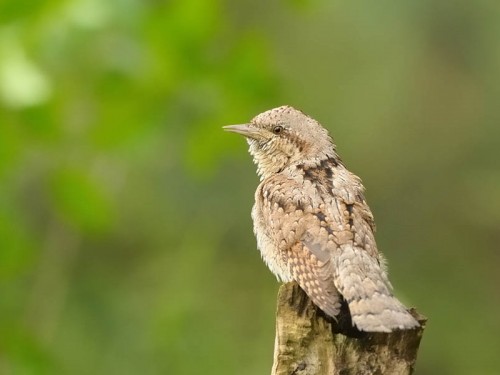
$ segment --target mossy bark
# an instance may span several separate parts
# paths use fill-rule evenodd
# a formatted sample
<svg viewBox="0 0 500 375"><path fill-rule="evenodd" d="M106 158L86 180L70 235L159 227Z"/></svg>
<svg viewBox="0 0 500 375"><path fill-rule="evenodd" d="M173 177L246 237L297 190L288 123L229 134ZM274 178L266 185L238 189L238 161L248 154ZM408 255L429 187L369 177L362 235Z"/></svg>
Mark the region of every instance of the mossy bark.
<svg viewBox="0 0 500 375"><path fill-rule="evenodd" d="M396 331L389 333L373 333L361 332L352 327L347 306L344 306L336 321L327 316L311 303L308 297L296 283L288 283L281 286L278 296L274 361L271 375L358 375L379 374L387 375L396 374L400 375L413 373L420 341L425 327L426 319L414 310L410 311L422 326L413 330Z"/></svg>

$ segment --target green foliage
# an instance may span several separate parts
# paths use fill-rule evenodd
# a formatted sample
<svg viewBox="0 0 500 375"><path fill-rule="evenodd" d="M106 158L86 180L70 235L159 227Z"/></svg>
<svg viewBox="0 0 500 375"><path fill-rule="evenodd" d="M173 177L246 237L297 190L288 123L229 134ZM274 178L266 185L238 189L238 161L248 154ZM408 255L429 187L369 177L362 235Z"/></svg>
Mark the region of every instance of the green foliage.
<svg viewBox="0 0 500 375"><path fill-rule="evenodd" d="M57 213L62 216L62 220L70 223L77 228L78 232L95 231L104 231L108 228L111 221L109 204L99 185L89 179L83 172L72 169L67 170L61 170L53 177L50 185L51 199L51 204Z"/></svg>
<svg viewBox="0 0 500 375"><path fill-rule="evenodd" d="M500 46L498 42L500 6L493 2L412 1L408 2L244 1L194 0L181 1L77 0L34 2L8 0L0 3L0 297L0 374L259 374L269 372L274 341L274 300L276 285L255 249L249 213L257 180L243 140L220 131L223 125L245 122L258 112L287 103L306 111L329 128L347 165L363 178L378 225L378 244L389 260L397 295L430 317L419 357L417 374L450 374L495 373L499 365L495 350L500 310L497 242L500 214L498 150L500 136L498 101Z"/></svg>

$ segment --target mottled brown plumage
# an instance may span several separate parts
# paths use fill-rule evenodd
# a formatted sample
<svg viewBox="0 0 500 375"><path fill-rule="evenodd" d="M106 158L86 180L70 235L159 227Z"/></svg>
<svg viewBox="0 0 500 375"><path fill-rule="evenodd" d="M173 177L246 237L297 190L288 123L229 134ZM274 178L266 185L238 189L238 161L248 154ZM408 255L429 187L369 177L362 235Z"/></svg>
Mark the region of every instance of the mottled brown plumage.
<svg viewBox="0 0 500 375"><path fill-rule="evenodd" d="M228 126L225 129L245 136L250 146L249 150L254 158L261 181L257 189L252 215L258 246L266 263L279 280L297 282L317 306L327 314L334 317L339 313L342 299L347 302L353 323L360 330L374 332L389 332L395 329L409 329L419 326L417 322L391 293L392 288L387 277L384 259L378 251L374 237L374 219L364 197L364 189L359 178L346 169L336 152L335 146L327 132L318 122L292 107L282 106L257 115L249 124Z"/></svg>

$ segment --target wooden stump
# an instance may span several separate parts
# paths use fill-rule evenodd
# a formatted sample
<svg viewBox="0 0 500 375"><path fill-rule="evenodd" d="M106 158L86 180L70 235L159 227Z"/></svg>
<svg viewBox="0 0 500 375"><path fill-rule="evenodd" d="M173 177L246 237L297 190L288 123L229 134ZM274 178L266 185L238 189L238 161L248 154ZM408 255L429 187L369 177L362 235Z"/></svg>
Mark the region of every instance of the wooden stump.
<svg viewBox="0 0 500 375"><path fill-rule="evenodd" d="M359 331L352 327L347 306L343 306L337 322L326 315L314 305L298 285L293 282L282 285L279 291L278 298L274 360L272 375L363 375L374 374L387 375L396 374L400 375L413 373L418 349L425 326L426 318L420 315L413 309L409 311L421 324L420 328L388 333L368 333Z"/></svg>

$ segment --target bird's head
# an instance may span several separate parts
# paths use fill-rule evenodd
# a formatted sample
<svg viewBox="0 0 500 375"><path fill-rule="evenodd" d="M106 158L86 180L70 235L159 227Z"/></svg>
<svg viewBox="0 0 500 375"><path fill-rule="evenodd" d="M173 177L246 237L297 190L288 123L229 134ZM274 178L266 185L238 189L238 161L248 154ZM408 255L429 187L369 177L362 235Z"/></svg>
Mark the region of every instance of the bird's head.
<svg viewBox="0 0 500 375"><path fill-rule="evenodd" d="M280 172L290 165L316 163L328 158L338 158L333 142L326 129L321 126L317 121L290 106L282 106L262 113L253 118L249 124L224 126L224 130L244 135L250 145L249 151L258 167L257 171L261 179Z"/></svg>

